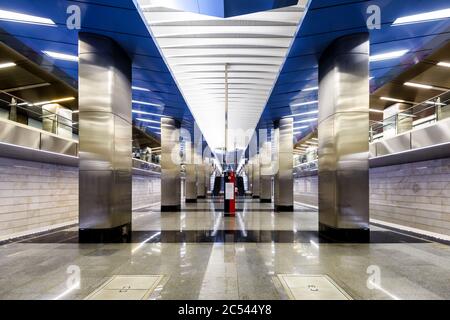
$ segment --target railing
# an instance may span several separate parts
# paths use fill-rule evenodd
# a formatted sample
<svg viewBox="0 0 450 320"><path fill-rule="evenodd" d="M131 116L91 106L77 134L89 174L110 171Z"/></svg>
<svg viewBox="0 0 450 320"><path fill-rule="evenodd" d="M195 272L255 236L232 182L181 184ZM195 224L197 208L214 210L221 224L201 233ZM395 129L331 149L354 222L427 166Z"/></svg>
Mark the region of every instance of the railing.
<svg viewBox="0 0 450 320"><path fill-rule="evenodd" d="M381 121L373 121L369 130L369 141L374 142L379 140L388 138L413 130L419 129L428 126L444 119L450 118L450 90L433 98L418 104L413 105L407 109L401 110L391 116L386 118ZM406 102L399 102L403 104Z"/></svg>

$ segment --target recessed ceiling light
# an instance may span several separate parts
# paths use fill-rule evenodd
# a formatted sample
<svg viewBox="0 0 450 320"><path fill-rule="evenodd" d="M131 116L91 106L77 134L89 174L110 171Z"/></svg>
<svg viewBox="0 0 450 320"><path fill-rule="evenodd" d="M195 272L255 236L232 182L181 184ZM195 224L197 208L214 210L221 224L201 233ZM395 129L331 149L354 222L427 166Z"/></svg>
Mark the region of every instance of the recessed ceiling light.
<svg viewBox="0 0 450 320"><path fill-rule="evenodd" d="M433 87L434 86L427 85L416 83L409 82L405 82L404 85L407 86L415 87L425 89L432 89Z"/></svg>
<svg viewBox="0 0 450 320"><path fill-rule="evenodd" d="M138 110L132 110L132 113L141 114L147 115L154 116L162 117L164 115L149 112Z"/></svg>
<svg viewBox="0 0 450 320"><path fill-rule="evenodd" d="M287 117L294 117L306 115L313 114L317 114L318 112L318 110L312 110L314 111L310 111L301 113L294 114L290 116Z"/></svg>
<svg viewBox="0 0 450 320"><path fill-rule="evenodd" d="M387 60L401 57L402 56L408 52L410 50L398 50L396 51L388 52L380 54L377 54L369 57L369 59L371 62Z"/></svg>
<svg viewBox="0 0 450 320"><path fill-rule="evenodd" d="M148 92L152 90L145 88L136 86L132 86L132 89L135 90L140 91L144 91Z"/></svg>
<svg viewBox="0 0 450 320"><path fill-rule="evenodd" d="M439 66L441 66L450 68L450 62L440 62L436 64Z"/></svg>
<svg viewBox="0 0 450 320"><path fill-rule="evenodd" d="M320 88L316 87L312 87L308 88L302 89L303 92L310 91L318 90Z"/></svg>
<svg viewBox="0 0 450 320"><path fill-rule="evenodd" d="M1 69L7 68L12 67L17 65L13 62L8 62L4 63L0 63L0 69Z"/></svg>
<svg viewBox="0 0 450 320"><path fill-rule="evenodd" d="M401 17L396 19L392 25L394 26L407 24L416 23L428 22L438 20L445 19L450 17L450 7L445 9L428 12L412 15Z"/></svg>
<svg viewBox="0 0 450 320"><path fill-rule="evenodd" d="M146 105L159 107L163 107L163 105L154 103L147 102L135 100L132 100L132 103Z"/></svg>
<svg viewBox="0 0 450 320"><path fill-rule="evenodd" d="M304 102L290 105L290 107L294 107L308 105L315 104L319 102L316 100L314 101Z"/></svg>
<svg viewBox="0 0 450 320"><path fill-rule="evenodd" d="M159 124L161 122L159 121L148 119L141 118L137 118L135 119L142 122L155 123Z"/></svg>
<svg viewBox="0 0 450 320"><path fill-rule="evenodd" d="M42 25L55 26L55 23L50 19L37 16L29 15L21 13L10 11L4 10L0 10L0 20L3 20L12 22L25 23Z"/></svg>
<svg viewBox="0 0 450 320"><path fill-rule="evenodd" d="M384 113L384 111L382 110L374 109L370 108L369 111L375 113Z"/></svg>
<svg viewBox="0 0 450 320"><path fill-rule="evenodd" d="M312 118L310 119L299 120L292 123L296 124L301 123L313 122L317 120L317 118Z"/></svg>
<svg viewBox="0 0 450 320"><path fill-rule="evenodd" d="M55 59L61 60L72 61L78 61L78 57L77 56L68 54L44 50L46 51L42 51L42 52L51 57Z"/></svg>
<svg viewBox="0 0 450 320"><path fill-rule="evenodd" d="M380 99L382 100L396 102L403 103L407 101L399 99L398 99L386 97L381 97Z"/></svg>
<svg viewBox="0 0 450 320"><path fill-rule="evenodd" d="M422 84L410 82L405 82L404 85L408 86L415 87L423 89L431 89L440 91L444 91L445 92L449 90L446 88L436 87L429 85Z"/></svg>
<svg viewBox="0 0 450 320"><path fill-rule="evenodd" d="M29 104L29 105L36 106L44 105L46 104L57 103L61 102L70 101L75 99L75 97L67 97L65 98L55 99L53 100L45 101L34 103Z"/></svg>

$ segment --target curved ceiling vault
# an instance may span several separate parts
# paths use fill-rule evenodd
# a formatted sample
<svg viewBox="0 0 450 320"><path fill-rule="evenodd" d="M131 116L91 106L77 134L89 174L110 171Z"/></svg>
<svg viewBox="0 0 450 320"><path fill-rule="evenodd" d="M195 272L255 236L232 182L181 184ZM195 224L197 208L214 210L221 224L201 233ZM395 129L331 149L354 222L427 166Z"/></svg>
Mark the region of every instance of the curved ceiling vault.
<svg viewBox="0 0 450 320"><path fill-rule="evenodd" d="M225 18L204 15L160 6L160 1L139 0L139 4L150 30L184 97L199 127L212 151L216 152L225 146L225 66L227 66L228 92L228 150L245 149L248 142L243 139L243 133L253 132L257 124L286 57L305 10L306 0L300 0L297 5L266 11Z"/></svg>

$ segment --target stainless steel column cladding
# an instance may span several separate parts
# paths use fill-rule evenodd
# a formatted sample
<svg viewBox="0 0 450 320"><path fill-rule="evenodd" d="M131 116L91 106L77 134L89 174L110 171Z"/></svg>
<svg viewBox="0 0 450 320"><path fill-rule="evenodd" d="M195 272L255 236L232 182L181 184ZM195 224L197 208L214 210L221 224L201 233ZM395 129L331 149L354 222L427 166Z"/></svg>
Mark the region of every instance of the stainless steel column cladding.
<svg viewBox="0 0 450 320"><path fill-rule="evenodd" d="M260 202L272 202L272 161L271 142L265 141L262 145L260 151Z"/></svg>
<svg viewBox="0 0 450 320"><path fill-rule="evenodd" d="M319 124L318 128L319 150L319 229L322 234L334 238L344 238L348 240L369 240L369 182L368 165L369 105L369 33L358 33L339 38L329 45L322 55L319 62Z"/></svg>
<svg viewBox="0 0 450 320"><path fill-rule="evenodd" d="M186 146L187 161L185 164L185 202L197 202L197 174L196 169L197 165L194 162L194 145L189 142Z"/></svg>
<svg viewBox="0 0 450 320"><path fill-rule="evenodd" d="M280 211L293 211L293 118L284 118L279 120L275 124L275 134L274 141L275 145L274 164L274 200L275 210Z"/></svg>
<svg viewBox="0 0 450 320"><path fill-rule="evenodd" d="M255 198L259 198L260 196L260 165L259 154L255 154L252 160L252 197Z"/></svg>
<svg viewBox="0 0 450 320"><path fill-rule="evenodd" d="M181 204L181 188L180 165L180 122L171 118L162 117L161 120L161 195L161 211L176 211L180 210Z"/></svg>
<svg viewBox="0 0 450 320"><path fill-rule="evenodd" d="M113 40L106 37L89 33L79 32L79 39L79 171L79 218L80 242L96 242L128 240L131 232L131 222L132 160L131 153L132 149L131 84L131 61L125 53Z"/></svg>

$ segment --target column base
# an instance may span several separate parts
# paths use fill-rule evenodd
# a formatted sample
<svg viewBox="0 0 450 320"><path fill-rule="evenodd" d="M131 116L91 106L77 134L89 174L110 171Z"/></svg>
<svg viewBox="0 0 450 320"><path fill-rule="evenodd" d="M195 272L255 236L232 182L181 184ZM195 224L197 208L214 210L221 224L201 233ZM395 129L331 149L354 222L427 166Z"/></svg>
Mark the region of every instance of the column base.
<svg viewBox="0 0 450 320"><path fill-rule="evenodd" d="M203 196L197 196L197 199L206 199L206 195L201 195Z"/></svg>
<svg viewBox="0 0 450 320"><path fill-rule="evenodd" d="M319 236L332 242L357 243L370 243L370 228L364 229L344 229L331 227L325 224L319 223Z"/></svg>
<svg viewBox="0 0 450 320"><path fill-rule="evenodd" d="M197 198L193 198L195 199L185 199L186 203L196 203L197 202Z"/></svg>
<svg viewBox="0 0 450 320"><path fill-rule="evenodd" d="M131 223L126 224L112 228L102 229L79 229L79 242L82 243L126 243L131 242Z"/></svg>
<svg viewBox="0 0 450 320"><path fill-rule="evenodd" d="M260 198L260 202L263 203L270 203L273 201L270 199L264 199Z"/></svg>
<svg viewBox="0 0 450 320"><path fill-rule="evenodd" d="M283 212L293 212L294 210L294 206L292 205L276 205L275 208L276 211Z"/></svg>
<svg viewBox="0 0 450 320"><path fill-rule="evenodd" d="M252 195L252 198L254 199L258 199L261 198L257 195Z"/></svg>
<svg viewBox="0 0 450 320"><path fill-rule="evenodd" d="M181 205L163 205L165 206L161 206L161 212L171 212L180 211L181 209Z"/></svg>

